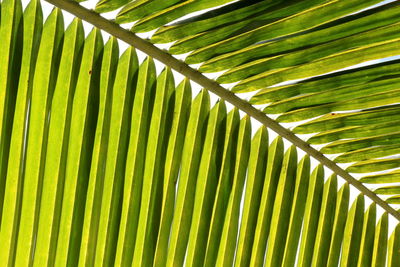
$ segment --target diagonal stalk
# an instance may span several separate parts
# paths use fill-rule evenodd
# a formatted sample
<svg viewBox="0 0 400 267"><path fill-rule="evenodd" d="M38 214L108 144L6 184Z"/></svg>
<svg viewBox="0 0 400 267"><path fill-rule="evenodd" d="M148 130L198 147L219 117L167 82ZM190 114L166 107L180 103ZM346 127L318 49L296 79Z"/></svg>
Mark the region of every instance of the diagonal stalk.
<svg viewBox="0 0 400 267"><path fill-rule="evenodd" d="M149 42L142 39L133 33L123 28L117 24L104 18L98 14L81 6L77 3L71 0L45 0L48 2L66 11L123 41L142 51L149 56L159 61L173 69L233 105L275 132L317 160L323 165L330 169L337 175L343 178L350 184L359 190L363 194L368 197L387 212L400 221L400 213L347 172L310 145L298 137L293 133L244 100L240 98L230 91L221 86L220 84L206 77L201 73L162 50L158 48Z"/></svg>

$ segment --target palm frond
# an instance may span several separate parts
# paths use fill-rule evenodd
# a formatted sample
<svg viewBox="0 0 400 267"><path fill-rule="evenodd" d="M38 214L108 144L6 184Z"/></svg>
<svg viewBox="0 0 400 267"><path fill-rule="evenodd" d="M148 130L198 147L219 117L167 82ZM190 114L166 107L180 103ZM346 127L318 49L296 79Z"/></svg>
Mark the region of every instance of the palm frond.
<svg viewBox="0 0 400 267"><path fill-rule="evenodd" d="M138 32L158 29L150 40L155 43L176 42L168 49L171 54L191 52L185 59L186 63L203 63L199 70L206 72L226 71L215 82L152 45L82 7L76 9L76 15L92 17L98 26L86 38L81 20L75 19L65 30L62 11L55 8L44 23L40 0L32 0L23 11L21 1L3 0L1 4L0 57L3 63L0 68L0 219L0 261L6 266L184 266L339 266L398 266L400 257L400 225L390 234L388 213L398 215L392 206L399 203L398 139L399 61L395 60L349 70L340 69L373 59L398 55L398 1L363 11L379 1L342 0L322 1L212 1L102 0L96 7L96 12L105 12L122 7L115 20L120 23L136 21L131 31ZM150 55L159 54L167 66L158 74L151 56L140 63L133 46L120 55L117 39L113 37L104 43L100 30L112 31L119 38L133 42ZM267 105L262 107L265 114L280 114L275 121L219 85L230 82L239 82L231 88L235 93L255 91L250 103ZM261 126L252 137L252 118L261 120L282 135L269 143L267 127ZM362 192L354 201L350 197L349 184L338 181L336 174L341 175ZM310 155L338 172L326 179L324 165L311 167ZM282 136L309 153L299 160L296 146L284 147ZM177 69L188 77L176 85L170 68ZM206 87L193 97L189 78ZM223 98L213 105L207 90L215 91ZM276 122L299 122L292 132ZM293 134L314 134L305 142ZM344 171L333 162L352 163ZM378 184L373 193L361 184ZM231 111L226 108L225 100L237 105ZM183 17L195 11L205 11L199 15L188 18ZM365 195L376 201L366 208ZM376 203L385 209L384 215L378 215ZM320 151L309 147L309 143L322 145ZM332 162L320 153L336 155ZM363 173L358 183L351 173ZM288 85L279 85L295 79L305 79ZM239 109L246 111L251 116L240 116ZM390 197L384 202L374 194ZM72 8L79 5L64 2Z"/></svg>

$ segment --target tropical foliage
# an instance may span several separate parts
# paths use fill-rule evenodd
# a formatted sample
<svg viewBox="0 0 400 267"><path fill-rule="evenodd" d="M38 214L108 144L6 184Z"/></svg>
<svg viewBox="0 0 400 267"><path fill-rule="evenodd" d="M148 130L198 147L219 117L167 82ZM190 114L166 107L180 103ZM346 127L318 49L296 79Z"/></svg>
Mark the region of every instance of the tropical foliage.
<svg viewBox="0 0 400 267"><path fill-rule="evenodd" d="M23 10L21 0L3 0L1 4L0 51L0 259L2 266L375 266L400 266L400 226L389 227L389 218L398 221L400 214L395 210L400 202L399 122L400 118L400 60L384 58L400 55L400 4L397 0L379 6L379 0L295 0L291 1L249 0L187 0L104 0L97 3L95 11L101 13L119 9L114 23L106 24L101 17L68 0L48 0L99 27L85 34L81 20L77 18L65 26L62 11L56 8L44 19L40 0L31 0ZM145 43L154 50L140 63L134 46L120 52L117 37L104 41L100 30L115 34L128 22L135 22L130 31L137 33L156 30ZM228 92L214 104L207 90L223 90L221 83L236 94L253 92L248 101L266 114L263 126L256 128L253 121L260 116L249 109L245 97L237 98ZM197 94L192 89L191 81L211 84ZM176 85L171 68L186 74L186 78ZM306 155L302 157L295 146L284 146L283 137L304 149ZM186 64L175 63L168 55L188 54L183 57ZM153 57L167 65L159 74ZM374 64L342 70L370 60L378 60ZM217 73L216 83L199 73ZM277 129L282 136L271 138L268 128ZM155 45L171 42L166 53ZM355 188L360 194L353 199L349 191ZM314 168L312 156L322 163ZM331 160L317 152L315 148L326 155L334 155ZM326 166L333 170L333 175L326 175ZM229 109L226 102L232 102L236 107ZM365 195L372 197L372 204L365 199Z"/></svg>

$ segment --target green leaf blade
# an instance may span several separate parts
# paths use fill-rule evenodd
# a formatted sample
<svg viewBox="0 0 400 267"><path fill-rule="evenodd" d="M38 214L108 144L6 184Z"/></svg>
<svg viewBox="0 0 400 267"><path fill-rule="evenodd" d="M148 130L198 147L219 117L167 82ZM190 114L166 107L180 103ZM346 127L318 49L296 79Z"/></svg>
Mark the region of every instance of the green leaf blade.
<svg viewBox="0 0 400 267"><path fill-rule="evenodd" d="M37 58L37 67L41 71L36 71L34 77L32 91L31 112L28 136L26 163L25 169L30 171L25 173L21 212L21 221L27 222L20 225L19 232L18 243L16 253L16 265L25 265L29 263L34 249L34 238L38 225L41 191L43 181L44 163L46 152L48 133L48 123L47 118L50 109L53 91L55 86L62 44L61 43L63 36L63 18L60 10L54 9L51 14L47 19L43 27L43 32Z"/></svg>
<svg viewBox="0 0 400 267"><path fill-rule="evenodd" d="M397 225L390 237L388 245L388 266L393 267L399 264L400 264L400 226L398 225Z"/></svg>
<svg viewBox="0 0 400 267"><path fill-rule="evenodd" d="M172 222L170 241L168 252L167 266L171 266L182 265L186 251L186 248L189 236L194 200L195 188L196 182L195 178L199 167L202 148L200 145L203 141L209 109L209 96L207 92L203 90L193 101L186 134L185 142L182 155L181 172L179 179L176 200L175 210Z"/></svg>
<svg viewBox="0 0 400 267"><path fill-rule="evenodd" d="M281 264L287 237L287 231L289 226L290 216L292 205L295 183L297 164L297 153L296 148L292 145L285 154L277 190L277 193L274 204L274 209L272 215L271 226L269 236L268 246L266 254L265 265L268 266L276 266Z"/></svg>
<svg viewBox="0 0 400 267"><path fill-rule="evenodd" d="M329 254L331 238L331 234L333 229L335 209L336 209L337 197L337 180L336 176L332 176L325 182L323 195L322 199L321 210L318 224L318 228L315 240L314 253L312 261L312 266L326 266Z"/></svg>
<svg viewBox="0 0 400 267"><path fill-rule="evenodd" d="M148 141L148 135L156 86L156 71L154 62L149 58L140 65L132 110L132 114L142 114L138 120L134 115L131 119L131 128L127 156L127 161L132 163L126 165L124 183L124 188L121 215L115 261L115 265L129 265L132 261L137 232L137 226L139 218L140 203L143 183L143 176L145 164L144 160L146 153L146 148Z"/></svg>
<svg viewBox="0 0 400 267"><path fill-rule="evenodd" d="M287 233L287 240L284 251L282 263L283 266L294 266L301 232L307 197L310 175L310 158L305 155L299 163L297 168L296 181L292 209L291 211L289 227Z"/></svg>
<svg viewBox="0 0 400 267"><path fill-rule="evenodd" d="M105 165L104 186L101 205L99 226L96 249L95 264L104 264L106 265L114 263L115 252L117 244L118 231L117 231L120 218L120 207L122 202L123 182L129 137L132 105L134 100L134 94L135 90L134 83L136 81L138 68L138 61L136 53L133 48L128 48L119 59L116 76L114 84L111 107L110 130L107 151L107 157Z"/></svg>
<svg viewBox="0 0 400 267"><path fill-rule="evenodd" d="M387 251L388 239L388 214L385 212L382 216L377 225L376 230L374 241L374 247L372 257L372 266L382 267L386 266Z"/></svg>
<svg viewBox="0 0 400 267"><path fill-rule="evenodd" d="M262 192L262 180L265 176L266 166L266 160L268 156L268 133L266 128L261 127L256 133L252 140L248 167L248 171L246 183L245 196L243 207L243 213L241 218L239 235L237 249L235 259L235 266L239 266L248 265L250 262L251 252L254 239L254 235L259 206L260 204Z"/></svg>
<svg viewBox="0 0 400 267"><path fill-rule="evenodd" d="M356 200L353 204L348 214L348 218L345 226L342 253L340 262L340 266L356 266L359 256L358 251L359 253L361 238L363 221L364 211L364 197L361 195L359 195Z"/></svg>
<svg viewBox="0 0 400 267"><path fill-rule="evenodd" d="M271 219L275 197L276 197L277 187L279 181L280 169L282 165L284 148L282 138L276 138L269 147L268 153L267 168L263 187L263 191L257 219L258 222L255 230L255 234L252 253L250 262L250 266L259 266L263 264L264 260L265 251L268 239L268 235L271 225Z"/></svg>
<svg viewBox="0 0 400 267"><path fill-rule="evenodd" d="M60 230L57 242L57 249L55 260L55 265L74 264L78 263L80 239L82 232L82 227L87 186L89 176L91 151L93 144L93 140L96 114L95 107L93 103L98 89L97 78L100 74L99 61L101 62L101 52L103 48L100 30L93 30L85 40L81 64L72 106L71 115L71 123L75 126L70 130L66 168L66 177L63 194L62 209L60 224Z"/></svg>
<svg viewBox="0 0 400 267"><path fill-rule="evenodd" d="M60 70L57 79L52 102L52 114L49 127L49 134L43 178L43 192L40 207L41 211L39 216L36 251L33 266L41 266L54 263L55 250L60 212L61 212L60 205L62 197L62 192L65 174L66 149L68 145L68 138L71 120L70 115L74 90L76 83L78 70L80 66L80 61L78 59L84 40L84 32L82 22L76 19L72 23L65 32L63 50L60 63ZM59 178L54 181L54 177Z"/></svg>
<svg viewBox="0 0 400 267"><path fill-rule="evenodd" d="M376 230L375 226L376 220L376 207L375 203L372 203L365 213L364 217L364 221L360 249L360 255L358 259L358 263L357 266L370 266L372 262L372 257L374 248L374 235Z"/></svg>
<svg viewBox="0 0 400 267"><path fill-rule="evenodd" d="M118 44L116 39L112 38L105 44L103 52L103 57L101 65L99 108L95 137L90 172L85 209L85 213L82 232L82 238L80 250L80 256L78 266L93 265L95 256L97 234L99 225L99 219L101 207L101 194L103 190L105 172L104 168L107 155L107 146L109 131L111 112L111 96L117 67L118 55Z"/></svg>
<svg viewBox="0 0 400 267"><path fill-rule="evenodd" d="M25 144L24 140L27 130L25 122L27 116L28 104L32 88L32 83L37 52L39 48L43 19L40 3L38 1L34 1L29 4L25 10L24 19L25 28L24 48L22 52L21 67L21 73L19 78L18 91L15 107L12 134L10 142L10 147L9 158L19 159L8 161L6 176L4 172L3 159L1 162L0 195L0 218L1 222L0 241L4 249L0 251L0 259L6 265L14 261L16 244L17 240L20 209L22 200L22 192L24 173L23 168L25 160L23 150ZM15 7L10 6L5 2L2 3L3 21L0 27L0 34L2 41L0 45L0 51L2 51L0 58L4 63L9 55L4 50L8 44L6 35L12 34L15 29L7 33L5 29L9 26L9 20L14 20L14 24L18 22L20 14L20 1L14 1ZM0 69L1 85L1 92L7 93L4 87L7 83L7 74L4 68ZM8 18L4 13L9 8L15 9L15 13ZM5 100L4 95L0 93L1 101ZM2 208L7 206L7 210Z"/></svg>
<svg viewBox="0 0 400 267"><path fill-rule="evenodd" d="M334 267L338 266L339 262L344 232L348 214L349 196L350 195L349 191L349 186L346 182L341 188L338 193L334 220L332 232L332 236L330 244L329 254L327 262L327 266Z"/></svg>
<svg viewBox="0 0 400 267"><path fill-rule="evenodd" d="M187 255L185 261L189 266L202 266L206 250L209 228L209 224L211 220L214 199L215 193L217 189L219 168L214 162L220 162L220 150L222 140L221 139L224 130L223 125L226 115L226 107L224 102L219 102L214 105L210 112L204 146L197 176L196 190L194 203L192 220L190 230L187 251Z"/></svg>
<svg viewBox="0 0 400 267"><path fill-rule="evenodd" d="M250 150L251 136L251 129L250 118L246 115L241 121L239 125L238 138L236 153L235 168L233 179L232 189L230 193L221 239L219 245L218 254L216 262L216 266L231 266L233 263L236 246L239 223L241 198L245 180L246 173Z"/></svg>
<svg viewBox="0 0 400 267"><path fill-rule="evenodd" d="M216 264L218 253L218 249L223 229L223 225L229 200L230 193L232 189L232 178L235 168L236 148L238 140L238 134L240 119L238 110L235 108L228 113L226 120L224 148L223 149L221 167L218 179L218 182L210 224L210 228L208 236L207 245L205 254L204 265L208 266L212 266Z"/></svg>
<svg viewBox="0 0 400 267"><path fill-rule="evenodd" d="M168 247L168 243L174 210L175 192L175 186L177 182L180 165L179 165L182 159L182 155L184 140L189 114L191 102L191 89L189 80L185 79L178 86L175 90L174 101L174 116L172 119L172 124L168 142L168 146L166 154L165 165L163 191L163 198L161 206L160 224L154 258L154 266L165 266L167 258Z"/></svg>
<svg viewBox="0 0 400 267"><path fill-rule="evenodd" d="M323 184L324 168L320 165L315 168L311 175L309 190L307 196L306 206L305 211L303 223L303 230L301 238L298 259L298 263L308 266L312 263L312 260L316 236L318 228L318 222L321 210L323 191L324 187Z"/></svg>
<svg viewBox="0 0 400 267"><path fill-rule="evenodd" d="M165 122L171 120L168 110L170 99L174 89L174 79L170 69L166 69L157 77L157 86L149 132L149 140L146 152L143 186L146 190L142 191L142 195L138 226L138 231L133 259L133 262L145 266L149 266L153 264L155 250L159 228L159 219L161 211L158 205L162 200L163 172L163 168L161 163L165 161L165 149L166 143L165 138L168 133L168 127Z"/></svg>

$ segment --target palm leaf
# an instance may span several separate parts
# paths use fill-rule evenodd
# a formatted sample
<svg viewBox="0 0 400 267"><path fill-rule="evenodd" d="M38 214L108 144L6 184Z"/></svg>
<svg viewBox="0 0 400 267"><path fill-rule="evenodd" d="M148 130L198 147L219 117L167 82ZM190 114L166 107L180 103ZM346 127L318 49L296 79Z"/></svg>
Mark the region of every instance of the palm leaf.
<svg viewBox="0 0 400 267"><path fill-rule="evenodd" d="M0 39L0 148L0 260L6 266L301 266L398 266L400 239L398 206L400 197L399 150L399 61L389 57L400 55L399 36L399 2L383 3L379 0L247 1L213 1L101 0L93 12L69 0L47 0L57 6L44 22L40 0L32 0L24 10L19 0L3 0L1 4ZM62 9L96 26L86 37L81 20L77 18L65 28ZM98 14L119 9L114 22ZM185 79L176 86L172 69L184 75ZM138 37L134 32L145 32L156 30L147 40ZM120 56L118 39L131 44ZM191 89L191 80L205 88L198 93ZM130 31L115 23L135 22ZM172 43L165 52L158 47L157 43ZM157 71L155 59L166 65L161 72ZM114 36L104 43L101 30ZM215 81L206 77L202 72L215 72ZM143 61L138 59L137 49L148 55ZM378 61L366 66L354 66L370 60ZM270 129L279 136L269 142ZM209 91L221 98L214 104ZM248 102L241 92L253 92ZM297 122L287 128L279 122ZM172 55L185 54L182 62ZM294 145L287 148L282 137ZM200 64L197 70L187 64ZM325 168L334 171L329 178ZM301 149L307 154L302 157L297 148ZM360 192L350 194L350 188Z"/></svg>

